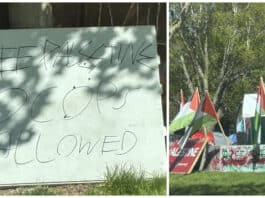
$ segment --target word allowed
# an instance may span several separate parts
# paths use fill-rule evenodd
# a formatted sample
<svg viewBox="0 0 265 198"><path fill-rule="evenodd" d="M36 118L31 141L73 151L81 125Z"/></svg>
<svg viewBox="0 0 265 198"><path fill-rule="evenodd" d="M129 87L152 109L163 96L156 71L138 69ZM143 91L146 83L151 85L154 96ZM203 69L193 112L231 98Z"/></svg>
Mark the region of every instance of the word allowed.
<svg viewBox="0 0 265 198"><path fill-rule="evenodd" d="M32 147L31 152L27 152L25 156L24 148L20 141L22 133L19 136L16 143L15 148L10 148L9 144L8 148L1 148L1 152L5 150L5 154L1 158L6 158L10 157L12 151L14 159L15 165L24 165L35 162L42 163L49 163L56 160L56 159L63 158L77 157L81 155L87 157L89 160L89 156L94 155L98 155L98 157L110 154L118 156L125 155L130 152L134 149L137 143L137 137L135 133L131 131L125 131L119 136L104 136L93 141L86 138L78 134L68 134L63 136L56 141L51 143L46 141L40 132L35 142L30 145ZM51 153L47 153L47 147L53 147L52 152ZM5 134L1 133L0 137Z"/></svg>

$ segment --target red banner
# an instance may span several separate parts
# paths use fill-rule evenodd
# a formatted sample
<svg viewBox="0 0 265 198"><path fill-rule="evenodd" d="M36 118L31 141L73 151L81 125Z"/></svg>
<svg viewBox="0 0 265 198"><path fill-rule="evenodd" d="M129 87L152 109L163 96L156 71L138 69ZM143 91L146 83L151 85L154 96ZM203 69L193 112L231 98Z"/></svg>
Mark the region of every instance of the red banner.
<svg viewBox="0 0 265 198"><path fill-rule="evenodd" d="M207 142L205 139L190 139L186 144L182 150L179 150L179 148L177 142L175 144L171 144L169 154L170 154L169 158L170 168L170 172L181 174L189 174L192 170L199 158Z"/></svg>
<svg viewBox="0 0 265 198"><path fill-rule="evenodd" d="M216 171L220 171L221 170L221 166L220 151L220 146L208 145L206 156L206 160L205 167L206 170Z"/></svg>

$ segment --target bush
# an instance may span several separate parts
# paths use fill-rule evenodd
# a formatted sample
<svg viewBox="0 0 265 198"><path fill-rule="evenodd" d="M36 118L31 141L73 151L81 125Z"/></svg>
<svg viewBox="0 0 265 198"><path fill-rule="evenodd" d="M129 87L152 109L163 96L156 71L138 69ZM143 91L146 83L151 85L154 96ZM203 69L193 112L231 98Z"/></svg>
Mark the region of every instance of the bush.
<svg viewBox="0 0 265 198"><path fill-rule="evenodd" d="M137 170L132 166L128 168L124 166L119 167L118 165L113 168L109 168L108 166L105 176L106 181L101 186L94 189L90 192L87 193L91 194L103 195L101 194L110 195L166 195L166 178L159 176L155 176L151 179L146 179L145 173L141 170Z"/></svg>

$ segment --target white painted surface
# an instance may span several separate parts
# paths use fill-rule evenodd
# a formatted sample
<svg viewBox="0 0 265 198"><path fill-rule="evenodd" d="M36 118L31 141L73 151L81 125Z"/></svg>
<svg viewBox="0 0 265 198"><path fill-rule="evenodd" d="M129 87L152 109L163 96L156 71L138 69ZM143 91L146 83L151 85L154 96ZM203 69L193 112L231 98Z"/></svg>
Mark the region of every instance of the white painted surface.
<svg viewBox="0 0 265 198"><path fill-rule="evenodd" d="M106 166L123 165L133 165L146 171L150 174L156 172L165 173L166 167L165 146L164 142L161 100L161 92L159 80L159 58L157 54L156 35L154 26L140 26L136 27L125 27L75 28L11 30L0 30L0 69L1 73L0 90L0 185L7 185L44 182L53 183L102 180L106 171Z"/></svg>

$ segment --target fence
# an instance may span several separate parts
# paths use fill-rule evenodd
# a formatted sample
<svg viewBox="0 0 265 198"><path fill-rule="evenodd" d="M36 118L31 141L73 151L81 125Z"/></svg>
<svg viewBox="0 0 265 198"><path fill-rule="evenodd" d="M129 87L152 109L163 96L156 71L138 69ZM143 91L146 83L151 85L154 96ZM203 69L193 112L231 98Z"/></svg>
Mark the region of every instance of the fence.
<svg viewBox="0 0 265 198"><path fill-rule="evenodd" d="M161 58L160 71L160 81L163 87L162 100L163 113L164 123L166 123L166 74L167 69L166 67L167 63L166 58L166 29L167 25L166 16L166 3L0 3L0 29L23 28L66 27L78 27L101 26L121 26L144 25L155 25L157 32L158 52Z"/></svg>

